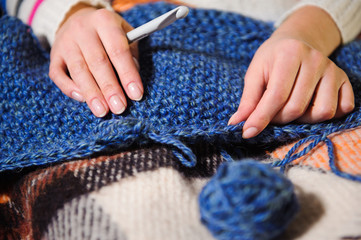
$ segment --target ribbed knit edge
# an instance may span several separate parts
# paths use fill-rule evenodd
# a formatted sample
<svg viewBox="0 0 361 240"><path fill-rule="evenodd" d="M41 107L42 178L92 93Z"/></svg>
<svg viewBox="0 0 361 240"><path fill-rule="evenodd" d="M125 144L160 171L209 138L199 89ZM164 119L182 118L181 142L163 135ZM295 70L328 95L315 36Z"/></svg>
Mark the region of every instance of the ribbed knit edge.
<svg viewBox="0 0 361 240"><path fill-rule="evenodd" d="M361 0L344 0L340 1L330 0L305 0L301 1L288 11L276 21L275 26L278 27L293 13L297 10L305 6L316 6L321 8L327 12L332 18L338 27L341 34L343 45L351 41L357 37L361 30Z"/></svg>
<svg viewBox="0 0 361 240"><path fill-rule="evenodd" d="M61 0L63 1L55 0L47 0L42 3L39 7L34 17L32 24L32 28L34 32L37 36L46 38L50 45L52 45L55 39L55 35L60 25L63 21L66 15L72 7L79 3L85 3L98 8L105 8L113 12L110 2L102 0Z"/></svg>

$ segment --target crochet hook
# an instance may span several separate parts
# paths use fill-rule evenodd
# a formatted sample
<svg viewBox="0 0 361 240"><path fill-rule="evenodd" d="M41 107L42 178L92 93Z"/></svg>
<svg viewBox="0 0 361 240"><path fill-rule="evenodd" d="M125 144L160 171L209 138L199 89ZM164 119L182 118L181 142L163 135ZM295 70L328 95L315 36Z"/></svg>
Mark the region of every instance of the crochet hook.
<svg viewBox="0 0 361 240"><path fill-rule="evenodd" d="M176 8L150 21L130 31L126 34L129 43L131 43L139 40L146 37L154 32L162 29L168 26L174 22L178 19L181 19L186 17L189 11L189 9L185 6L180 6Z"/></svg>

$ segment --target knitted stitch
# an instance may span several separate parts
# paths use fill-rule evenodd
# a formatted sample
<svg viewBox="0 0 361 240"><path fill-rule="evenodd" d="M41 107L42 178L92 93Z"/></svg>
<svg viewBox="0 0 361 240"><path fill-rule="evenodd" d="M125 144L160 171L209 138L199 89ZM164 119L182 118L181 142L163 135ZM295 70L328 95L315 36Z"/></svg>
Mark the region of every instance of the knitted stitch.
<svg viewBox="0 0 361 240"><path fill-rule="evenodd" d="M144 100L139 102L129 102L127 111L121 115L108 114L104 119L96 118L84 103L79 103L63 95L48 77L49 55L42 50L29 28L14 18L3 16L0 20L0 43L1 55L0 78L0 134L1 138L0 171L47 164L126 148L132 145L141 146L145 144L158 143L170 146L185 166L194 166L197 159L191 149L192 145L201 141L218 147L221 152L231 146L236 148L244 143L262 146L278 146L287 142L307 137L315 143L325 141L330 133L360 125L360 78L361 42L356 41L342 48L335 54L334 59L347 73L353 85L356 96L356 110L346 118L318 124L290 124L283 126L269 126L258 136L250 140L241 139L243 122L236 126L227 126L228 119L237 109L243 86L243 77L254 53L263 41L269 37L273 30L272 24L257 21L235 14L211 10L193 9L186 19L179 21L141 41L139 45L141 68L140 72L145 89ZM122 15L135 27L175 7L164 3L156 3L136 7ZM284 161L275 165L283 166L293 159L292 153ZM313 145L303 152L305 153L312 149Z"/></svg>

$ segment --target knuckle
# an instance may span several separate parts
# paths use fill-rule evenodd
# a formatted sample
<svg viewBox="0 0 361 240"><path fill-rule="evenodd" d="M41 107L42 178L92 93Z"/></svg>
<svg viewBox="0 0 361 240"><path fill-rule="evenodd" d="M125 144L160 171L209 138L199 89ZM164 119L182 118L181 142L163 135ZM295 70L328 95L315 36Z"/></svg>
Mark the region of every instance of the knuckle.
<svg viewBox="0 0 361 240"><path fill-rule="evenodd" d="M299 55L304 51L306 50L306 45L300 41L295 39L289 39L285 44L285 54L294 54Z"/></svg>
<svg viewBox="0 0 361 240"><path fill-rule="evenodd" d="M130 82L130 80L134 79L136 76L135 72L128 70L126 70L119 73L119 78L123 81L125 80L126 82Z"/></svg>
<svg viewBox="0 0 361 240"><path fill-rule="evenodd" d="M102 95L98 93L100 92L96 90L98 89L93 88L89 88L84 91L82 91L82 93L85 99L85 101L90 103L93 99L97 98L101 99L102 97Z"/></svg>
<svg viewBox="0 0 361 240"><path fill-rule="evenodd" d="M105 94L103 95L108 95L113 92L114 92L114 91L117 87L110 83L108 83L104 84L102 87L101 85L101 91Z"/></svg>
<svg viewBox="0 0 361 240"><path fill-rule="evenodd" d="M352 100L348 101L342 105L342 108L343 112L348 113L352 112L354 110L355 106L355 105L354 101L350 101Z"/></svg>
<svg viewBox="0 0 361 240"><path fill-rule="evenodd" d="M83 28L87 26L86 25L83 20L82 18L78 17L74 17L70 22L70 28L77 30L85 29Z"/></svg>
<svg viewBox="0 0 361 240"><path fill-rule="evenodd" d="M312 50L311 54L311 58L314 66L318 67L323 65L326 61L327 59L328 61L328 57L326 60L326 57L320 52L316 50Z"/></svg>
<svg viewBox="0 0 361 240"><path fill-rule="evenodd" d="M266 126L271 122L271 120L270 116L265 114L260 114L262 115L259 115L257 119L259 127L260 126L261 126L260 129L261 129Z"/></svg>
<svg viewBox="0 0 361 240"><path fill-rule="evenodd" d="M348 89L348 94L344 94L347 96L343 96L341 102L340 100L340 105L339 107L342 112L346 114L347 113L349 113L353 111L355 107L355 97L353 92L351 88L349 91Z"/></svg>
<svg viewBox="0 0 361 240"><path fill-rule="evenodd" d="M304 113L305 110L300 106L302 105L294 104L289 104L287 107L287 116L289 116L289 118L294 119L301 117Z"/></svg>
<svg viewBox="0 0 361 240"><path fill-rule="evenodd" d="M107 64L108 64L108 58L105 53L97 53L99 54L95 54L91 56L90 55L89 62L89 67L93 69L97 69Z"/></svg>
<svg viewBox="0 0 361 240"><path fill-rule="evenodd" d="M328 62L328 67L327 65L329 77L330 76L334 78L336 78L337 75L341 76L341 75L343 71L334 63L330 60Z"/></svg>
<svg viewBox="0 0 361 240"><path fill-rule="evenodd" d="M283 104L287 101L288 97L288 96L284 91L280 90L276 90L274 91L273 91L269 93L271 98L272 99L274 103L279 104Z"/></svg>
<svg viewBox="0 0 361 240"><path fill-rule="evenodd" d="M349 78L347 74L340 68L335 64L334 63L331 65L335 65L333 66L335 74L335 76L338 78L336 79L340 84L341 85L347 83L349 83Z"/></svg>
<svg viewBox="0 0 361 240"><path fill-rule="evenodd" d="M327 68L324 74L323 81L332 82L336 84L337 82L341 82L342 79L341 79L338 71L336 66L330 61L327 64Z"/></svg>
<svg viewBox="0 0 361 240"><path fill-rule="evenodd" d="M48 76L49 74L49 76L53 81L56 80L58 75L59 75L59 71L58 68L52 65L50 65L49 68Z"/></svg>
<svg viewBox="0 0 361 240"><path fill-rule="evenodd" d="M88 70L87 67L86 63L82 60L76 60L70 63L69 62L68 68L70 72L71 75L76 76L77 76L83 73L83 72Z"/></svg>
<svg viewBox="0 0 361 240"><path fill-rule="evenodd" d="M341 68L340 71L340 79L344 80L342 81L345 82L349 82L350 81L348 76Z"/></svg>
<svg viewBox="0 0 361 240"><path fill-rule="evenodd" d="M96 20L101 22L105 21L107 22L112 20L113 18L112 14L109 10L102 8L104 9L100 9L95 12L95 14Z"/></svg>
<svg viewBox="0 0 361 240"><path fill-rule="evenodd" d="M128 44L126 43L124 44L119 44L119 46L115 47L111 47L108 53L108 54L110 58L114 58L116 59L120 58L126 54L126 53L130 51L130 48Z"/></svg>
<svg viewBox="0 0 361 240"><path fill-rule="evenodd" d="M319 121L324 121L332 119L335 115L336 111L335 107L334 107L328 106L330 107L326 107L320 108L317 112L317 116L319 117L317 117Z"/></svg>
<svg viewBox="0 0 361 240"><path fill-rule="evenodd" d="M68 56L73 56L74 54L74 43L73 41L69 41L69 43L60 49L59 48L59 53L54 53L54 57L55 55L60 53L62 55L65 62L68 61L69 61L70 57Z"/></svg>

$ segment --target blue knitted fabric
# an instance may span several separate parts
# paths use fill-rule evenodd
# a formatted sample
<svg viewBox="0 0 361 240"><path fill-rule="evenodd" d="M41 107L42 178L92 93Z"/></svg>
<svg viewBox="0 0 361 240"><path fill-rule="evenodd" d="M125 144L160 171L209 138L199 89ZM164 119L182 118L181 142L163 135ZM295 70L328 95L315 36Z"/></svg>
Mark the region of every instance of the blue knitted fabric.
<svg viewBox="0 0 361 240"><path fill-rule="evenodd" d="M6 0L0 0L0 15L1 17L2 13L4 13L6 9Z"/></svg>
<svg viewBox="0 0 361 240"><path fill-rule="evenodd" d="M138 102L129 102L129 109L120 116L110 114L101 119L94 117L86 105L70 99L61 93L48 77L49 55L39 45L29 28L17 20L6 15L0 18L0 41L1 55L0 78L0 171L36 166L88 156L113 150L123 150L132 145L140 146L155 143L168 145L185 166L195 166L196 158L191 149L193 145L201 141L219 147L220 152L231 145L235 147L240 146L247 140L242 139L242 123L237 126L227 126L228 119L237 110L243 87L243 77L255 51L263 41L269 37L273 30L272 24L257 21L235 14L209 10L197 10L193 9L185 19L181 20L141 41L139 45L140 51L141 76L145 87L144 101ZM352 82L356 95L356 110L345 119L312 125L306 124L289 124L285 126L268 126L264 132L246 143L262 146L272 144L277 146L290 141L306 137L312 144L302 152L306 152L319 142L327 140L327 135L333 132L359 126L361 121L360 113L361 43L356 41L339 50L333 58L348 74ZM175 7L164 3L137 6L122 15L135 27ZM290 154L284 161L274 164L282 166L293 160L294 155ZM333 155L331 142L330 147L331 160Z"/></svg>

